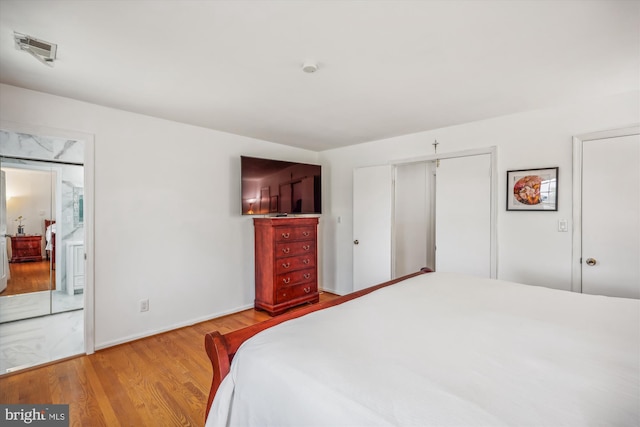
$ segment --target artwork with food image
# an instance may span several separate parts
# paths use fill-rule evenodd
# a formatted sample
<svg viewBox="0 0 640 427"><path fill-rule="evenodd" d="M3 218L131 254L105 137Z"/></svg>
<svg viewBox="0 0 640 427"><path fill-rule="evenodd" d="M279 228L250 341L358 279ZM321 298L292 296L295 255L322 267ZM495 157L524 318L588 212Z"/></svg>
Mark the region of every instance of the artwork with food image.
<svg viewBox="0 0 640 427"><path fill-rule="evenodd" d="M551 168L516 170L507 171L507 210L534 211L557 211L557 197L558 167Z"/></svg>

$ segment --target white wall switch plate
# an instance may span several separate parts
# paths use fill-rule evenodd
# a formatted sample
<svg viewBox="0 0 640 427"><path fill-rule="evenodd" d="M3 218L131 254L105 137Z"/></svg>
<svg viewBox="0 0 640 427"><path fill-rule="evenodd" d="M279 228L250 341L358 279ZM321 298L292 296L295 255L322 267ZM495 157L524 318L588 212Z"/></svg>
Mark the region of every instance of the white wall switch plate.
<svg viewBox="0 0 640 427"><path fill-rule="evenodd" d="M568 232L568 220L564 219L560 219L558 222L558 231L561 232Z"/></svg>

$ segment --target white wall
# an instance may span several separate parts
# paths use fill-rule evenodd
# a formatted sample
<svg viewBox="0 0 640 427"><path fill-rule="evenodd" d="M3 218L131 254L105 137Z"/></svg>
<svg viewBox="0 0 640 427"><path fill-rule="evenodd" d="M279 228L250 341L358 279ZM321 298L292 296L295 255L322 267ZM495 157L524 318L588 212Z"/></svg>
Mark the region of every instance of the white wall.
<svg viewBox="0 0 640 427"><path fill-rule="evenodd" d="M317 164L318 153L99 106L0 84L0 120L33 126L61 129L95 135L95 345L99 348L213 317L253 305L254 294L253 227L251 218L240 216L240 154ZM150 298L150 312L139 314L139 299Z"/></svg>
<svg viewBox="0 0 640 427"><path fill-rule="evenodd" d="M601 99L593 99L580 104L527 112L430 131L367 143L320 153L320 160L325 167L325 208L323 218L323 282L324 288L342 294L352 291L352 177L354 168L425 156L433 154L433 142L437 138L439 153L498 146L498 278L567 290L571 289L571 232L562 233L557 231L558 219L567 219L571 223L572 136L626 126L640 122L640 92L631 92ZM506 212L506 170L547 167L559 166L559 208L557 212Z"/></svg>
<svg viewBox="0 0 640 427"><path fill-rule="evenodd" d="M342 294L352 290L352 168L433 154L432 142L437 138L440 152L452 152L472 148L497 146L499 179L498 216L498 277L570 290L571 270L571 233L557 233L557 219L571 219L571 136L624 126L640 121L639 92L629 93L570 106L539 110L317 153L103 107L0 84L0 120L93 134L95 143L95 316L96 348L103 347L252 306L254 294L253 231L251 218L240 216L240 154L323 164L323 212L320 230L320 286ZM505 212L505 171L534 167L559 166L559 212ZM139 314L139 299L150 298L150 312Z"/></svg>
<svg viewBox="0 0 640 427"><path fill-rule="evenodd" d="M53 217L51 212L55 212L51 196L52 186L52 175L51 171L15 169L3 163L3 169L6 173L6 190L9 197L7 201L7 229L10 234L16 234L18 225L17 217L23 216L22 222L26 234L39 234L44 236L44 219Z"/></svg>

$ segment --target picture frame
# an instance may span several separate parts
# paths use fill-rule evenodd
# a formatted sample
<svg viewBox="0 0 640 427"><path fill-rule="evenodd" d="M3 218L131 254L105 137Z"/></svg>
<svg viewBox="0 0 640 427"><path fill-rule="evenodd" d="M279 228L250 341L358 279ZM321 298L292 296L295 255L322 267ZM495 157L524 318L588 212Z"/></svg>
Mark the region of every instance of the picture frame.
<svg viewBox="0 0 640 427"><path fill-rule="evenodd" d="M558 179L559 167L549 167L547 168L529 169L511 170L507 171L507 191L506 196L507 202L506 211L558 211Z"/></svg>

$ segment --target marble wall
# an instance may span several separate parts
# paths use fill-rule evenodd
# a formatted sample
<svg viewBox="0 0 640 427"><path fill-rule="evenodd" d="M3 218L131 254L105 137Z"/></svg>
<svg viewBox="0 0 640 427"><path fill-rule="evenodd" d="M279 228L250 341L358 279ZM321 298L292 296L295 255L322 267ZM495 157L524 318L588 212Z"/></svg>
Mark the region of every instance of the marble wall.
<svg viewBox="0 0 640 427"><path fill-rule="evenodd" d="M21 133L11 132L0 130L0 155L40 160L48 160L82 164L84 161L84 145L83 141L73 140L44 136L39 136Z"/></svg>

